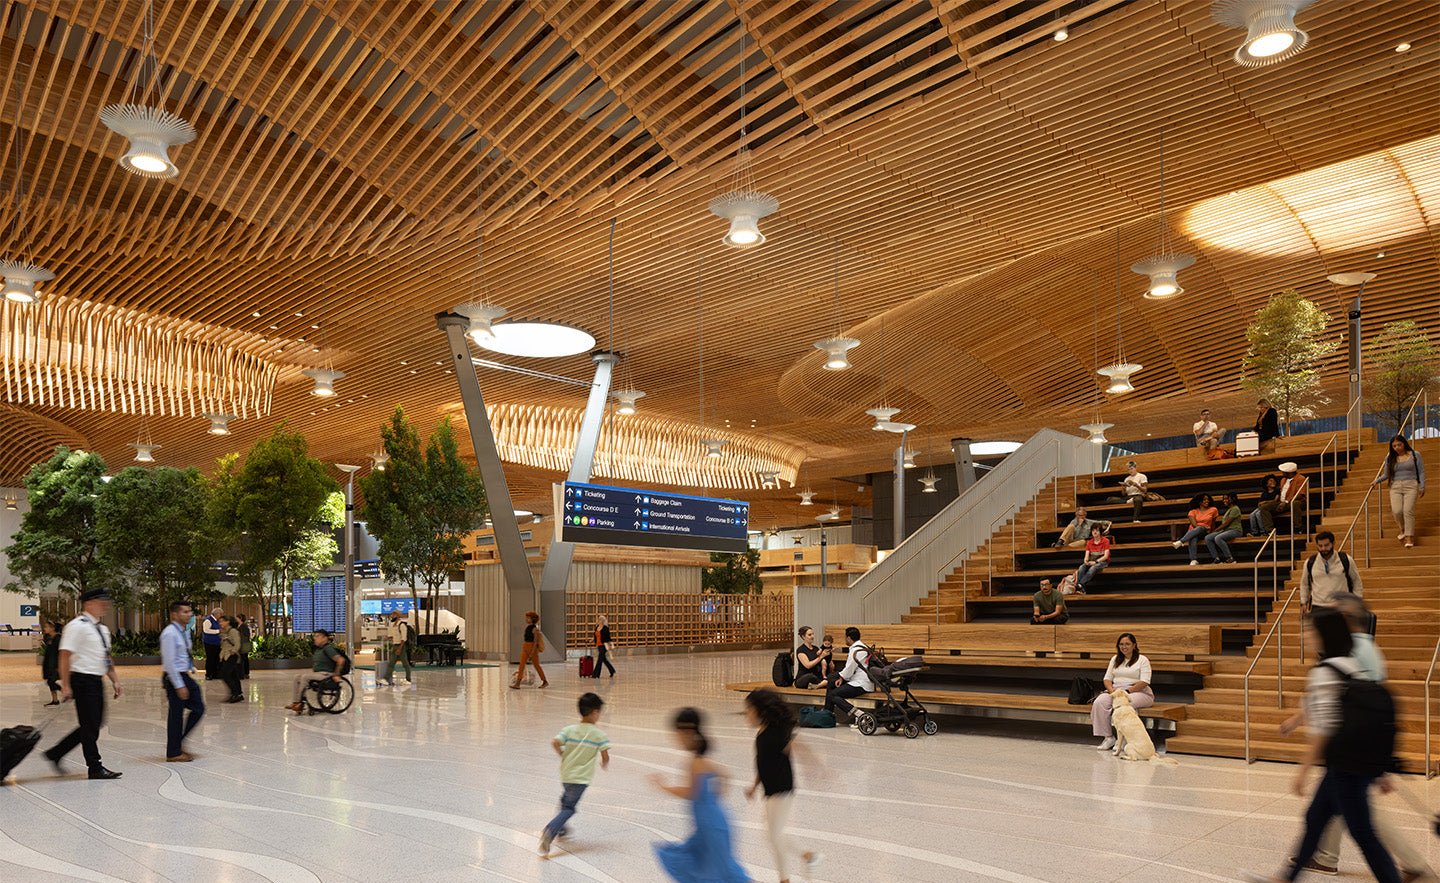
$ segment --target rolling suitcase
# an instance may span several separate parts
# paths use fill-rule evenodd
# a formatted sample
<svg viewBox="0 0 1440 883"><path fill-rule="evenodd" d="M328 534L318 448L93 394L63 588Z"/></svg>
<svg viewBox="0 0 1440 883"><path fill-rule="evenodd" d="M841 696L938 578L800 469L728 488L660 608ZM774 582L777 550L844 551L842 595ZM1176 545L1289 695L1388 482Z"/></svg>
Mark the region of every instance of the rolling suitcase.
<svg viewBox="0 0 1440 883"><path fill-rule="evenodd" d="M581 677L589 677L593 676L594 670L594 657L588 654L584 656L580 657L579 666L579 672Z"/></svg>
<svg viewBox="0 0 1440 883"><path fill-rule="evenodd" d="M1236 457L1241 458L1259 455L1259 434L1251 431L1237 434L1235 443L1236 447L1235 452Z"/></svg>
<svg viewBox="0 0 1440 883"><path fill-rule="evenodd" d="M52 715L50 719L36 727L21 725L0 730L0 784L4 783L14 769L25 759L38 743L44 729L57 715Z"/></svg>

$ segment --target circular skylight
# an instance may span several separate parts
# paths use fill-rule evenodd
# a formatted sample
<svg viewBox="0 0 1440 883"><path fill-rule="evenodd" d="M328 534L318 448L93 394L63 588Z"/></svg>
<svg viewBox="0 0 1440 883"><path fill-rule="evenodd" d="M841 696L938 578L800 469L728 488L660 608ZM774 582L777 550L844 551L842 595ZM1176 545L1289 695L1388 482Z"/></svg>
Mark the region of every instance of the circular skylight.
<svg viewBox="0 0 1440 883"><path fill-rule="evenodd" d="M496 323L492 327L493 338L477 340L477 344L484 349L507 355L536 358L551 358L571 356L592 350L596 344L595 337L580 329L558 323L523 321Z"/></svg>
<svg viewBox="0 0 1440 883"><path fill-rule="evenodd" d="M1013 441L983 441L972 443L970 447L972 455L979 456L1005 455L1011 453L1020 448L1022 443Z"/></svg>

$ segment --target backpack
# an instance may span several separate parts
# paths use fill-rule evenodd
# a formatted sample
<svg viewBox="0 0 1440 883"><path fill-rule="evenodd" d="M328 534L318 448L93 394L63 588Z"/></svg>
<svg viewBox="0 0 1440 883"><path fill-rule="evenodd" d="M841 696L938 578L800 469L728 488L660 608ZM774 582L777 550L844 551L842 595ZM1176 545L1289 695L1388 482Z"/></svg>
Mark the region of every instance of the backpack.
<svg viewBox="0 0 1440 883"><path fill-rule="evenodd" d="M1325 756L1327 766L1342 771L1375 776L1398 770L1395 748L1397 731L1395 704L1392 694L1382 683L1354 677L1328 662L1319 663L1339 674L1345 680L1341 698L1341 723L1326 745Z"/></svg>
<svg viewBox="0 0 1440 883"><path fill-rule="evenodd" d="M798 726L806 728L836 728L836 719L833 711L816 706L802 706L798 713Z"/></svg>
<svg viewBox="0 0 1440 883"><path fill-rule="evenodd" d="M794 682L794 664L792 654L787 651L777 653L772 666L772 680L775 686L784 688L792 686Z"/></svg>
<svg viewBox="0 0 1440 883"><path fill-rule="evenodd" d="M1351 575L1351 559L1342 551L1336 550L1346 582L1347 591L1353 592L1353 579ZM1306 564L1306 581L1313 585L1313 565L1319 556L1317 552L1309 558Z"/></svg>
<svg viewBox="0 0 1440 883"><path fill-rule="evenodd" d="M1075 677L1072 681L1067 703L1071 705L1087 705L1092 703L1101 690L1101 686L1091 679L1086 677Z"/></svg>

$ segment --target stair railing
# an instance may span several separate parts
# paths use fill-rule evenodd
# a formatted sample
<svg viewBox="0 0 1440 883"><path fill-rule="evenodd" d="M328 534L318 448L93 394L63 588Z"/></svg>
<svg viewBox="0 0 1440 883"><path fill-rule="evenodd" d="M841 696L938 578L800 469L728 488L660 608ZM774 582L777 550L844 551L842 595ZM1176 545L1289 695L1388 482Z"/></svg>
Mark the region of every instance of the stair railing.
<svg viewBox="0 0 1440 883"><path fill-rule="evenodd" d="M1278 599L1278 529L1272 528L1256 555L1253 562L1254 631L1258 633L1260 629L1259 604L1259 584L1260 580L1259 563L1267 548L1271 549L1272 561L1272 603Z"/></svg>
<svg viewBox="0 0 1440 883"><path fill-rule="evenodd" d="M1431 730L1431 717L1432 699L1431 688L1437 661L1440 656L1440 639L1437 640L1424 684L1424 696L1425 710L1424 714L1425 726L1425 776L1427 780L1434 778L1437 772L1432 760Z"/></svg>

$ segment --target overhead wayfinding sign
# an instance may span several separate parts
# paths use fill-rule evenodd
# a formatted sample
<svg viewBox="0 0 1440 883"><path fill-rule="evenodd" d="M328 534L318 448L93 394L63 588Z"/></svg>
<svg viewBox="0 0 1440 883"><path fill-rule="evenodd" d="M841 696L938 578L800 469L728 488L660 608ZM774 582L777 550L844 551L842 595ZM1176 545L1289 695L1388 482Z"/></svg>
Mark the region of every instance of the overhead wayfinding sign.
<svg viewBox="0 0 1440 883"><path fill-rule="evenodd" d="M692 549L725 552L743 552L747 549L748 503L735 500L703 497L633 488L621 488L573 482L557 485L557 510L561 515L561 540L568 542Z"/></svg>

